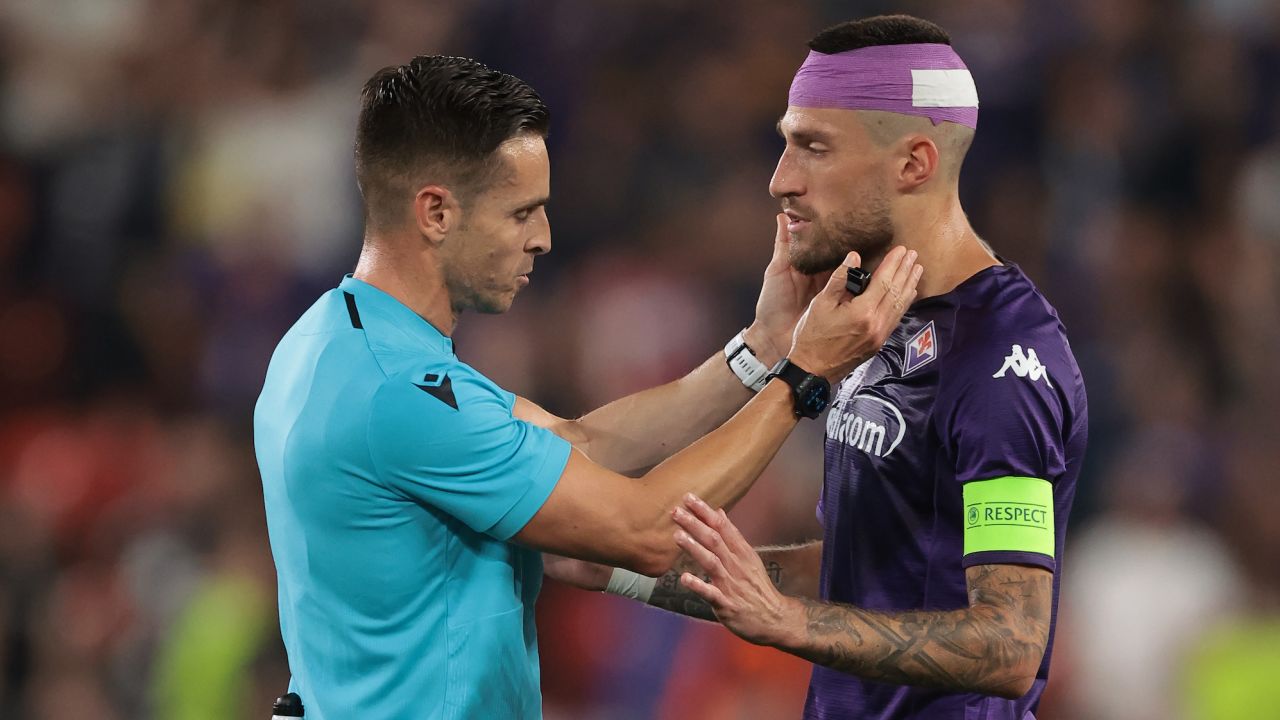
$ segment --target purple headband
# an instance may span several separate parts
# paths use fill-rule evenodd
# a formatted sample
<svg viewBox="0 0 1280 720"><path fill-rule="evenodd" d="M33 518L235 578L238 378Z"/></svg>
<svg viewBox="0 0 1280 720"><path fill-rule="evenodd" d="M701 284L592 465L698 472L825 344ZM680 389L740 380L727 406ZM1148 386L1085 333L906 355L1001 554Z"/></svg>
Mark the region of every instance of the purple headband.
<svg viewBox="0 0 1280 720"><path fill-rule="evenodd" d="M936 125L945 120L976 129L978 112L978 98L971 74L951 46L944 44L907 44L875 46L834 54L827 54L811 51L793 79L789 95L789 105L798 107L873 110L928 117Z"/></svg>

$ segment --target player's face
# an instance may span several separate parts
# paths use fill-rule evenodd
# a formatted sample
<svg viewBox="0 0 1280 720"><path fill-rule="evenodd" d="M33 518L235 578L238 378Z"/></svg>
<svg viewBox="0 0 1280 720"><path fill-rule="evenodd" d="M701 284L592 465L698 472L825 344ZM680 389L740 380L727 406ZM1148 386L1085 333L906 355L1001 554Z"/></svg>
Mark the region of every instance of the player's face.
<svg viewBox="0 0 1280 720"><path fill-rule="evenodd" d="M893 237L888 189L885 183L887 155L875 146L855 113L847 110L790 107L778 123L778 129L786 144L770 184L770 194L779 199L789 219L791 262L796 269L809 274L829 272L838 266L850 250L860 252L864 266L874 264L887 252Z"/></svg>
<svg viewBox="0 0 1280 720"><path fill-rule="evenodd" d="M464 204L461 226L442 246L447 287L455 310L473 310L485 313L501 313L510 308L516 294L529 283L535 256L548 252L552 245L545 205L549 198L549 160L543 139L528 132L504 142L495 152L503 168L490 186L476 193Z"/></svg>

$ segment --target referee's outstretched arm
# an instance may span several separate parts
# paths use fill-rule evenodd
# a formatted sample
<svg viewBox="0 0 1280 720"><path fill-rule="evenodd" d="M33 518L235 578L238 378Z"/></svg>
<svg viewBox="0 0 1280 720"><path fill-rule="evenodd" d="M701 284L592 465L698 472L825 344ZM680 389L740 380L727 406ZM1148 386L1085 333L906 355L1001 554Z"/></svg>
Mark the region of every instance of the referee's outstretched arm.
<svg viewBox="0 0 1280 720"><path fill-rule="evenodd" d="M513 411L514 417L548 429L569 442L601 466L630 477L638 477L724 423L761 388L748 389L759 371L773 366L786 355L793 342L795 326L827 278L823 275L807 275L791 265L792 242L785 213L777 214L772 257L766 268L753 322L740 335L742 346L735 346L737 339L686 375L674 381L617 399L574 420L557 417L525 398L518 398ZM755 370L743 369L744 376L730 369L729 358L744 350L760 364Z"/></svg>
<svg viewBox="0 0 1280 720"><path fill-rule="evenodd" d="M748 490L797 423L799 417L791 386L775 378L728 422L635 480L602 467L575 449L548 500L515 538L524 544L563 555L622 567L648 575L661 575L671 566L680 551L673 541L674 524L670 511L686 493L694 493L719 507L734 502ZM913 254L900 247L893 249L876 270L871 290L852 298L844 288L847 267L858 266L859 258L853 252L812 302L799 327L788 359L808 372L831 379L841 378L877 351L912 301L922 271Z"/></svg>

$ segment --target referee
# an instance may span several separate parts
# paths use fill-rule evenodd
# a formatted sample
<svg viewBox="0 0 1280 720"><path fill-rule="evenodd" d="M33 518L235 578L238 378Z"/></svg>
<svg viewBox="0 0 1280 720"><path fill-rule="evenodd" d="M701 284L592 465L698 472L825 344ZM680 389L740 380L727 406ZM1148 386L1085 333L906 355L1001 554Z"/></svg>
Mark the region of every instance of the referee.
<svg viewBox="0 0 1280 720"><path fill-rule="evenodd" d="M1082 378L1056 312L1019 268L994 256L970 226L957 197L960 168L977 126L978 96L972 79L941 27L910 16L881 16L834 26L810 41L811 51L793 80L786 112L777 126L786 144L769 187L790 220L792 265L813 273L831 269L852 249L872 264L891 261L893 243L913 248L929 269L907 314L876 356L843 379L826 422L824 485L817 512L824 528L821 540L792 547L752 549L714 500L687 499L675 513L685 554L657 583L627 594L668 610L719 621L741 637L803 657L815 664L803 716L808 719L941 720L1033 720L1048 678L1065 533L1087 440L1087 402ZM610 570L567 561L551 566L554 576L587 588L605 589ZM628 571L613 571L615 593L627 586Z"/></svg>
<svg viewBox="0 0 1280 720"><path fill-rule="evenodd" d="M913 298L921 270L913 254L899 247L882 262L866 292L854 298L845 291L843 266L819 289L788 266L785 232L777 238L754 324L720 353L681 380L615 402L576 421L562 420L500 388L456 357L450 337L462 311L504 312L528 281L536 256L549 251L547 109L534 91L521 81L463 58L423 57L376 73L364 88L355 144L357 178L364 198L365 236L356 271L317 301L286 334L273 355L254 416L255 443L278 582L281 628L296 692L312 720L459 718L539 718L541 710L533 605L543 579L540 549L660 576L677 557L670 509L690 492L722 506L738 499L752 483L801 417L815 417L829 400L829 381L875 354ZM852 252L842 259L850 268L860 261Z"/></svg>

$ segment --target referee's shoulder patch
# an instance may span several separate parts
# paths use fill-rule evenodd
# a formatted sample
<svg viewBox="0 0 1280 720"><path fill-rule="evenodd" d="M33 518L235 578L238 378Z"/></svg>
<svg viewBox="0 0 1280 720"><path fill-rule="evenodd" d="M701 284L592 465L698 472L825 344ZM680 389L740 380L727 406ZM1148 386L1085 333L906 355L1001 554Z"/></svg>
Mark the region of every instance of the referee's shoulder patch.
<svg viewBox="0 0 1280 720"><path fill-rule="evenodd" d="M426 372L421 375L420 381L412 383L418 388L455 410L459 409L451 380L446 370L442 369L434 372Z"/></svg>

